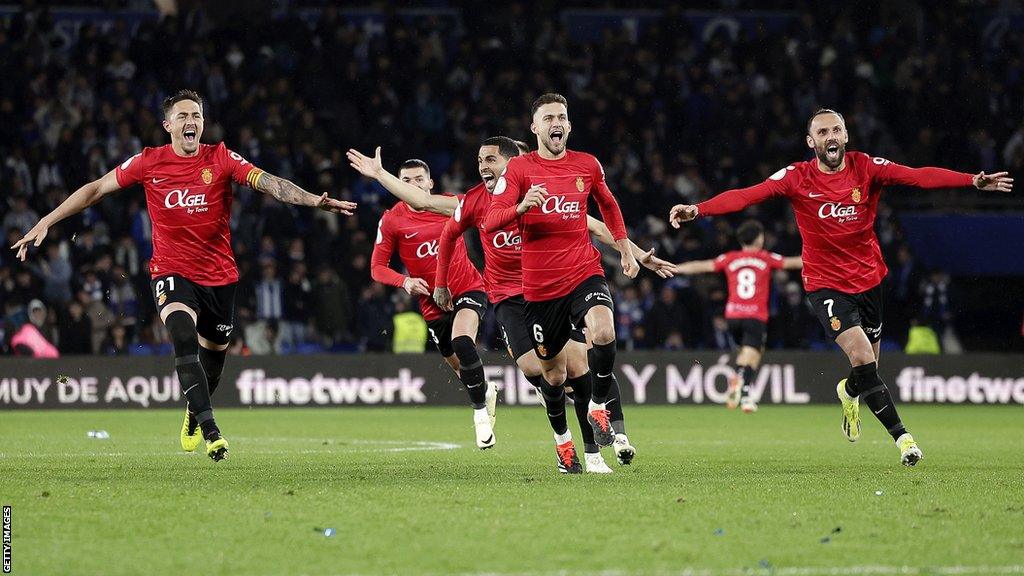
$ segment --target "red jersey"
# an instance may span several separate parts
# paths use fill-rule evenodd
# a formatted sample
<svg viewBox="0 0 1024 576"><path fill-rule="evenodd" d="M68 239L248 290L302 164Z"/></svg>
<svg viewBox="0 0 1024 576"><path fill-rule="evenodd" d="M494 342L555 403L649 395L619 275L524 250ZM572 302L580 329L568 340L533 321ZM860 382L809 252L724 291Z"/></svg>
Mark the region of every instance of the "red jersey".
<svg viewBox="0 0 1024 576"><path fill-rule="evenodd" d="M845 154L845 168L834 174L826 174L818 168L816 159L791 165L773 174L764 182L747 188L730 190L698 205L699 215L710 216L733 212L775 196L785 196L790 199L803 242L803 281L807 292L827 288L850 294L857 294L871 289L880 284L887 271L874 229L878 203L883 185L905 185L926 188L961 187L972 186L973 175L940 168L911 168L859 152L850 151Z"/></svg>
<svg viewBox="0 0 1024 576"><path fill-rule="evenodd" d="M237 282L238 274L232 250L230 228L231 205L233 198L230 181L253 186L263 172L221 143L216 145L200 144L196 156L183 157L176 154L170 144L154 148L148 147L114 169L118 185L123 188L141 182L145 191L147 208L152 225L153 254L149 270L153 277L176 274L203 286L219 286Z"/></svg>
<svg viewBox="0 0 1024 576"><path fill-rule="evenodd" d="M436 279L437 286L447 286L452 255L459 239L466 230L476 227L479 231L485 258L485 263L483 279L490 302L496 304L506 299L523 293L522 266L522 238L516 221L511 222L501 229L493 232L486 230L483 225L491 204L491 194L481 182L469 190L462 198L452 218L447 221L440 240Z"/></svg>
<svg viewBox="0 0 1024 576"><path fill-rule="evenodd" d="M606 183L603 169L595 157L589 154L570 150L559 160L544 159L536 151L510 160L495 186L490 210L484 224L486 230L498 232L505 229L510 223L518 221L522 236L522 259L523 291L525 299L533 302L551 300L568 294L588 277L604 274L598 250L592 245L587 224L588 199L593 196L597 203L604 221L615 240L625 239L626 232L621 211ZM531 186L537 184L544 184L549 194L542 206L531 209L521 216L517 214L516 207Z"/></svg>
<svg viewBox="0 0 1024 576"><path fill-rule="evenodd" d="M382 215L371 260L371 274L374 280L391 286L402 287L406 277L389 268L391 257L397 245L399 256L410 277L423 279L432 293L435 285L439 239L448 217L430 212L413 210L401 201ZM460 238L454 250L449 278L453 296L476 290L483 291L481 276L469 259L464 242ZM434 302L432 297L419 296L421 314L428 321L440 318L444 313Z"/></svg>
<svg viewBox="0 0 1024 576"><path fill-rule="evenodd" d="M726 319L754 319L764 322L768 322L768 302L771 272L783 268L783 259L781 255L764 250L751 251L739 250L725 253L714 260L714 271L726 273L729 294L725 314Z"/></svg>

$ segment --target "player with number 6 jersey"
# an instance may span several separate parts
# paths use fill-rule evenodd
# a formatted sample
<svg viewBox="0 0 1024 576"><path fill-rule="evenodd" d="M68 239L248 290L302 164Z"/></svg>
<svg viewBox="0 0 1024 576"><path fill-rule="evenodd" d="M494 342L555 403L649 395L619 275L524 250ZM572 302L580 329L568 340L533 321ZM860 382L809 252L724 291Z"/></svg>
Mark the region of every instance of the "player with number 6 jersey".
<svg viewBox="0 0 1024 576"><path fill-rule="evenodd" d="M726 403L728 408L733 409L739 406L745 414L757 411L756 401L750 393L750 387L763 356L766 342L771 274L778 269L799 269L803 265L800 257L784 257L764 249L764 229L759 222L750 219L737 229L737 237L742 249L727 252L712 260L693 261L677 264L675 268L676 273L693 274L716 272L725 274L727 279L728 297L725 314L730 333L737 349L735 377L731 379Z"/></svg>
<svg viewBox="0 0 1024 576"><path fill-rule="evenodd" d="M845 149L849 138L843 115L824 108L814 113L807 122L806 144L814 153L815 159L793 164L771 175L766 181L746 188L727 191L697 205L675 205L668 216L674 227L698 217L728 214L773 197L786 197L791 201L803 242L803 278L808 300L824 328L846 354L853 370L837 384L837 393L843 407L842 431L849 441L856 441L860 436L859 400L861 396L895 441L901 453L901 463L913 467L923 455L899 417L889 390L876 372L882 325L880 284L887 272L874 228L882 188L893 184L926 188L958 188L970 186L986 191L1011 192L1013 181L1006 172L969 174L941 168L909 168L884 159Z"/></svg>
<svg viewBox="0 0 1024 576"><path fill-rule="evenodd" d="M612 300L600 261L600 255L590 240L586 219L590 197L594 198L619 252L624 274L634 278L640 269L630 246L620 209L606 182L603 168L593 155L566 149L566 144L572 130L566 99L559 94L549 93L536 98L531 109L531 130L537 137L538 151L511 159L495 185L491 205L483 227L493 234L517 220L522 234L522 263L525 310L535 351L540 360L547 383L559 389L568 379L579 377L594 384L588 411L597 445L612 445L615 433L606 404L613 383L616 343ZM584 324L594 344L591 353L593 373L574 374L569 371L567 347L578 346L570 340L571 331Z"/></svg>
<svg viewBox="0 0 1024 576"><path fill-rule="evenodd" d="M152 287L159 314L168 330L174 346L176 372L187 403L179 440L184 451L193 452L204 439L208 455L216 462L226 457L228 446L213 417L211 397L220 380L233 325L234 294L238 277L231 246L230 225L232 182L248 186L284 202L351 215L356 204L310 194L293 183L260 170L222 144L200 144L204 123L202 98L191 90L182 90L163 100L163 128L170 134L171 144L142 150L99 179L82 186L13 246L23 261L30 244L39 247L52 226L121 189L141 182L153 228Z"/></svg>

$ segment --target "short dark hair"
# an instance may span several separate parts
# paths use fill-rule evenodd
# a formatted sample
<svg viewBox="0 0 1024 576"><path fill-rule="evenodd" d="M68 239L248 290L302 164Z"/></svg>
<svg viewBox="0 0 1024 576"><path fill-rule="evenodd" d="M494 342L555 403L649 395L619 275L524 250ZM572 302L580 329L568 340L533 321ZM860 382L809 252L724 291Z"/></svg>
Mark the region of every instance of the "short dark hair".
<svg viewBox="0 0 1024 576"><path fill-rule="evenodd" d="M818 116L826 114L836 114L845 125L845 120L842 114L832 109L826 108L820 108L808 119L807 124L807 134L810 134L811 130L811 125L814 119Z"/></svg>
<svg viewBox="0 0 1024 576"><path fill-rule="evenodd" d="M480 146L497 146L500 155L507 159L515 157L520 154L519 148L513 140L504 136L495 136L484 139Z"/></svg>
<svg viewBox="0 0 1024 576"><path fill-rule="evenodd" d="M534 100L531 110L531 118L542 105L553 103L559 103L565 105L567 108L567 101L565 97L557 93L545 93Z"/></svg>
<svg viewBox="0 0 1024 576"><path fill-rule="evenodd" d="M737 238L741 245L748 246L754 243L758 237L764 233L764 229L761 223L755 220L748 220L741 225L737 230L736 234Z"/></svg>
<svg viewBox="0 0 1024 576"><path fill-rule="evenodd" d="M399 170L406 169L422 168L426 173L427 176L430 177L430 169L428 165L425 161L418 159L408 159L403 162L400 166Z"/></svg>
<svg viewBox="0 0 1024 576"><path fill-rule="evenodd" d="M196 102L202 111L203 105L203 98L195 91L187 89L182 89L175 93L166 97L162 103L163 112L165 117L169 114L174 105L178 102L186 100L190 100Z"/></svg>
<svg viewBox="0 0 1024 576"><path fill-rule="evenodd" d="M520 140L512 140L518 148L521 154L527 154L531 152L529 145L525 142Z"/></svg>

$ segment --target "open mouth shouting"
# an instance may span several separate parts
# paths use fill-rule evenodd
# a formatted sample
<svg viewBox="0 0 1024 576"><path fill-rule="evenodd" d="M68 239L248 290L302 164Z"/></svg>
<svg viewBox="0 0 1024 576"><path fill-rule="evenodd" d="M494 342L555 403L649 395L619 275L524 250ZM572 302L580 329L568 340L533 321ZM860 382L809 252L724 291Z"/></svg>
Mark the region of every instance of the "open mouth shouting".
<svg viewBox="0 0 1024 576"><path fill-rule="evenodd" d="M191 144L195 144L197 137L197 130L195 126L187 126L183 131L183 137L185 142Z"/></svg>
<svg viewBox="0 0 1024 576"><path fill-rule="evenodd" d="M840 152L840 144L836 141L831 141L826 144L825 150L826 154L829 159L838 159Z"/></svg>
<svg viewBox="0 0 1024 576"><path fill-rule="evenodd" d="M495 175L490 170L480 171L481 178L485 185L488 189L492 188L496 180Z"/></svg>
<svg viewBox="0 0 1024 576"><path fill-rule="evenodd" d="M553 145L558 146L562 145L564 142L565 133L563 127L553 127L549 133L549 137Z"/></svg>

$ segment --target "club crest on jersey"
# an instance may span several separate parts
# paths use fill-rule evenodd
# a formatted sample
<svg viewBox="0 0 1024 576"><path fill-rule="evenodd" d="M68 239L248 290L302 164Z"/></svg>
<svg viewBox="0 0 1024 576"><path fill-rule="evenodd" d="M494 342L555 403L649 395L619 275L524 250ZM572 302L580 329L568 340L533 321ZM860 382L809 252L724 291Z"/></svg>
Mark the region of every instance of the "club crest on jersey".
<svg viewBox="0 0 1024 576"><path fill-rule="evenodd" d="M165 294L161 294L158 298L158 306L163 306L165 303L167 299L167 295Z"/></svg>
<svg viewBox="0 0 1024 576"><path fill-rule="evenodd" d="M582 176L578 176L576 180L576 187L579 192L583 192L584 190L585 185L584 184L584 180Z"/></svg>
<svg viewBox="0 0 1024 576"><path fill-rule="evenodd" d="M851 198L854 203L858 203L861 201L862 197L861 191L859 187L857 187L852 190Z"/></svg>
<svg viewBox="0 0 1024 576"><path fill-rule="evenodd" d="M830 326L833 331L839 331L842 326L842 324L838 317L834 316L830 318Z"/></svg>
<svg viewBox="0 0 1024 576"><path fill-rule="evenodd" d="M543 344L538 344L536 347L538 352L540 356L547 356L548 352L546 348Z"/></svg>
<svg viewBox="0 0 1024 576"><path fill-rule="evenodd" d="M213 180L213 174L211 169L207 167L202 170L201 175L202 181L207 185L211 184Z"/></svg>

